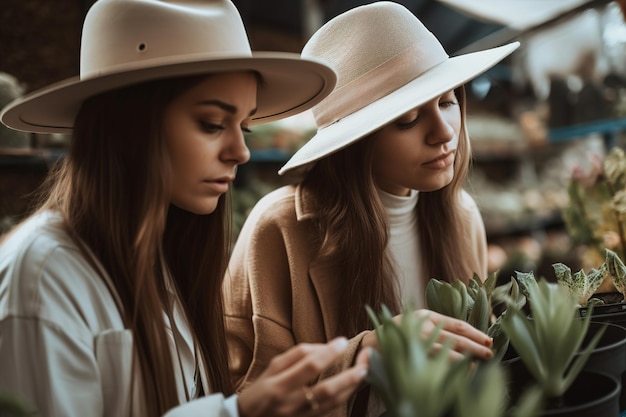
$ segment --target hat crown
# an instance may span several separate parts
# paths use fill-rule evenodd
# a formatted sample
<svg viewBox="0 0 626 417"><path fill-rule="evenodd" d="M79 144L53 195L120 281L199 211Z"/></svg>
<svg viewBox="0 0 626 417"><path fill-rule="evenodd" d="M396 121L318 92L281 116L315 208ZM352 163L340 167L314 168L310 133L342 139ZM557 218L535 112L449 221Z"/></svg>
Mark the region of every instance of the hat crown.
<svg viewBox="0 0 626 417"><path fill-rule="evenodd" d="M134 67L140 68L158 63L162 65L170 61L180 62L186 55L196 60L199 55L221 57L252 56L245 27L236 8L230 0L172 0L168 1L152 0L98 0L90 9L84 21L81 45L80 72L81 79L93 77Z"/></svg>
<svg viewBox="0 0 626 417"><path fill-rule="evenodd" d="M401 87L413 79L447 59L448 55L438 40L419 20L415 15L402 5L393 2L381 1L352 9L334 18L319 29L303 48L302 57L319 59L331 66L337 74L337 86L332 94L313 108L318 127L323 127L336 121Z"/></svg>

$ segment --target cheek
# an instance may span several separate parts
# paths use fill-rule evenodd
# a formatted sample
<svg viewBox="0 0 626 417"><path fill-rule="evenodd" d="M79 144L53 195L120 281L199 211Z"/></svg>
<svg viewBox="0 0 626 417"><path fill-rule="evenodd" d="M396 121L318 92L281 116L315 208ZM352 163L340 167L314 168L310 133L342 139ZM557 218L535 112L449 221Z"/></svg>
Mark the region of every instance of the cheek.
<svg viewBox="0 0 626 417"><path fill-rule="evenodd" d="M455 142L457 142L458 143L462 125L462 120L461 116L460 111L456 111L448 120L448 122L454 131L455 135Z"/></svg>

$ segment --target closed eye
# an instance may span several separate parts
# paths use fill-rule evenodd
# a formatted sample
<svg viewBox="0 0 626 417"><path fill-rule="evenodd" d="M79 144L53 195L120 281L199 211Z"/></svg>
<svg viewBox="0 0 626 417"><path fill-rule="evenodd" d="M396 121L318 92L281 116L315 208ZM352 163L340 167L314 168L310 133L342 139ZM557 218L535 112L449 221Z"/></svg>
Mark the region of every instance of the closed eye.
<svg viewBox="0 0 626 417"><path fill-rule="evenodd" d="M454 101L446 101L441 103L440 102L440 107L447 108L458 105L458 102Z"/></svg>
<svg viewBox="0 0 626 417"><path fill-rule="evenodd" d="M417 124L420 119L419 114L416 114L415 118L412 120L408 122L403 122L397 121L396 123L397 127L401 130L405 130L409 129L413 127Z"/></svg>
<svg viewBox="0 0 626 417"><path fill-rule="evenodd" d="M212 134L216 133L225 129L223 125L200 121L200 126L203 131L207 133Z"/></svg>

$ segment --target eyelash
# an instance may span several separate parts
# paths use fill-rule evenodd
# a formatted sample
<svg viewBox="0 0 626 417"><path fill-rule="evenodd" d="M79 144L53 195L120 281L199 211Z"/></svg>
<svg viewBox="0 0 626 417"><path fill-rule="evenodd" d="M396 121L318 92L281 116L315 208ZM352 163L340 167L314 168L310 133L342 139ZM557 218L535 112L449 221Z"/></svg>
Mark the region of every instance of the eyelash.
<svg viewBox="0 0 626 417"><path fill-rule="evenodd" d="M409 129L413 127L417 124L420 119L419 114L413 120L407 123L404 123L398 122L397 125L400 130L405 130ZM451 100L449 101L445 101L440 103L440 106L442 106L446 108L454 106L458 104L456 101Z"/></svg>
<svg viewBox="0 0 626 417"><path fill-rule="evenodd" d="M222 125L204 122L200 122L201 127L204 132L208 133L213 134L225 129L226 128ZM253 131L247 127L243 127L242 125L241 130L245 133L250 133Z"/></svg>

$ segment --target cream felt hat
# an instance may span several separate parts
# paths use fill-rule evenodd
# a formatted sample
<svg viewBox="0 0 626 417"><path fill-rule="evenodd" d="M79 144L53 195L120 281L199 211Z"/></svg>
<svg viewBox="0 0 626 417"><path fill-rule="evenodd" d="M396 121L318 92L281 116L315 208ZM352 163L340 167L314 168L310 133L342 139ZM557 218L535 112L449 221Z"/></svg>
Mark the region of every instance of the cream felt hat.
<svg viewBox="0 0 626 417"><path fill-rule="evenodd" d="M99 0L90 8L84 21L80 54L80 75L29 94L8 105L0 114L0 120L7 126L17 130L47 133L67 133L72 130L74 119L85 98L110 90L150 80L225 71L253 70L260 74L262 80L258 87L257 110L252 122L256 123L280 119L308 109L328 94L336 84L336 74L316 58L301 59L299 54L274 52L252 52L239 12L230 0Z"/></svg>
<svg viewBox="0 0 626 417"><path fill-rule="evenodd" d="M296 168L307 169L314 162L344 148L384 126L408 111L437 97L465 83L490 68L511 53L519 46L517 42L491 49L450 58L438 40L408 9L397 3L382 1L354 8L332 19L320 28L305 45L301 55L309 59L320 59L329 64L337 73L338 79L336 88L329 96L312 108L318 131L316 135L303 145L278 172L283 174Z"/></svg>

